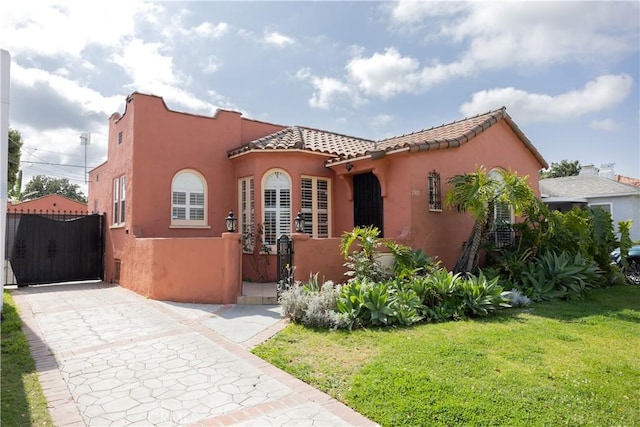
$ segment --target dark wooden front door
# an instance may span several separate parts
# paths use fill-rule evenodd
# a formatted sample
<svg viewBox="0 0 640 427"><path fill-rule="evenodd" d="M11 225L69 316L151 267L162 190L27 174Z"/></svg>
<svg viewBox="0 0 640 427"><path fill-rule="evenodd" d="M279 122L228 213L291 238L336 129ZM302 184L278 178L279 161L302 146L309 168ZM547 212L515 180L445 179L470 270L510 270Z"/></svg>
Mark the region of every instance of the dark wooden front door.
<svg viewBox="0 0 640 427"><path fill-rule="evenodd" d="M372 172L359 174L353 176L354 221L354 226L376 226L380 231L380 237L384 236L383 227L383 200L381 194L381 188L378 179Z"/></svg>

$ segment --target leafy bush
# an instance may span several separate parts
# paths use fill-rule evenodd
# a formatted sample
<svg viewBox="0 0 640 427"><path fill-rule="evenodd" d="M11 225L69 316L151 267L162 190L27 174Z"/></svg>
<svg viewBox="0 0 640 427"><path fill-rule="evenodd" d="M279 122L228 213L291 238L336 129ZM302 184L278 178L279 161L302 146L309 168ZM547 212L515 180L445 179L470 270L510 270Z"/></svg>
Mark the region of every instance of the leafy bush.
<svg viewBox="0 0 640 427"><path fill-rule="evenodd" d="M411 247L391 241L389 241L384 244L392 254L394 259L393 268L394 277L400 279L409 279L419 275L424 276L434 271L438 263L431 258L421 249L414 251Z"/></svg>
<svg viewBox="0 0 640 427"><path fill-rule="evenodd" d="M527 306L531 304L531 299L522 293L517 289L512 289L511 291L507 291L505 296L509 300L512 307L516 307Z"/></svg>
<svg viewBox="0 0 640 427"><path fill-rule="evenodd" d="M460 281L460 289L463 299L462 307L465 314L469 316L486 316L497 309L510 307L508 298L502 287L498 285L498 278L488 280L481 271L478 276L470 275L464 280Z"/></svg>
<svg viewBox="0 0 640 427"><path fill-rule="evenodd" d="M581 297L585 292L599 284L599 269L593 263L586 260L579 253L574 256L562 251L559 255L553 252L547 252L537 258L535 262L529 263L520 284L521 290L534 301L544 301L559 298L564 298L568 299Z"/></svg>
<svg viewBox="0 0 640 427"><path fill-rule="evenodd" d="M408 326L420 321L424 318L420 313L422 311L422 303L420 298L413 289L405 289L403 290L398 290L395 295L392 306L394 313L393 315L398 324Z"/></svg>
<svg viewBox="0 0 640 427"><path fill-rule="evenodd" d="M547 252L566 253L572 256L579 255L589 262L595 262L599 269L598 275L605 279L594 281L598 285L615 283L616 271L610 264L609 254L617 245L613 227L613 222L609 213L600 208L586 209L575 208L565 213L551 210L539 201L529 207L525 213L523 223L514 225L521 236L519 248L531 248L533 256Z"/></svg>
<svg viewBox="0 0 640 427"><path fill-rule="evenodd" d="M346 261L344 265L349 269L345 274L353 279L367 279L373 281L379 281L388 278L388 274L376 255L380 246L382 245L381 239L378 237L380 232L377 227L370 226L366 227L356 227L350 232L343 233L339 248ZM358 249L351 252L351 246L357 243Z"/></svg>
<svg viewBox="0 0 640 427"><path fill-rule="evenodd" d="M317 275L310 277L311 285L297 282L287 289L281 292L279 301L282 307L284 317L289 317L291 321L313 327L332 328L346 328L348 325L346 318L338 313L336 309L337 298L341 293L341 285L336 286L330 281L326 282L319 288L317 284Z"/></svg>

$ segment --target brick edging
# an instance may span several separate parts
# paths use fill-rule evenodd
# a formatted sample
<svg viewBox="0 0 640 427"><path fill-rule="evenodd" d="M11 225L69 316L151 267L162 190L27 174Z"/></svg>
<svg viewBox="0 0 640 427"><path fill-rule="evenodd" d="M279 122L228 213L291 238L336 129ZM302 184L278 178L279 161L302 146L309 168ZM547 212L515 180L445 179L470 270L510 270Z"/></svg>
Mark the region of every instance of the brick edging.
<svg viewBox="0 0 640 427"><path fill-rule="evenodd" d="M85 422L60 371L57 361L53 353L42 337L42 333L28 301L20 292L12 292L11 296L19 309L19 315L22 322L22 330L28 341L31 355L34 360L41 387L47 402L47 408L55 426L59 427L70 426L86 426Z"/></svg>

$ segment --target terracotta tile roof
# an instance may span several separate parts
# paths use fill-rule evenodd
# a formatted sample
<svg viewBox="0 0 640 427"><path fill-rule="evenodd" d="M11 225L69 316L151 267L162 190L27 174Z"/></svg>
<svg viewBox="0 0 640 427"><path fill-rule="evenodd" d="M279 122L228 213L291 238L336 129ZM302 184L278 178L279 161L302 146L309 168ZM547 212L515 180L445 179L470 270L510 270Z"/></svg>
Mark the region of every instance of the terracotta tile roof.
<svg viewBox="0 0 640 427"><path fill-rule="evenodd" d="M616 174L615 176L615 180L619 182L635 186L640 187L640 179L630 177L622 175Z"/></svg>
<svg viewBox="0 0 640 427"><path fill-rule="evenodd" d="M497 122L504 114L504 109L500 109L483 114L446 124L400 136L385 139L378 142L378 147L387 151L428 143L445 142L453 143L458 139L458 144L466 142L479 134Z"/></svg>
<svg viewBox="0 0 640 427"><path fill-rule="evenodd" d="M375 142L370 140L305 127L297 126L292 126L283 130L253 141L245 145L228 152L228 156L232 157L248 151L271 150L288 150L293 149L306 150L330 155L340 157L348 155L355 155L359 153L363 153L371 149L375 146Z"/></svg>
<svg viewBox="0 0 640 427"><path fill-rule="evenodd" d="M419 151L460 147L501 120L505 120L513 130L539 161L544 168L548 167L547 163L506 112L505 107L483 114L404 135L381 140L375 141L299 126L293 126L262 138L228 152L230 158L248 151L259 150L299 149L328 154L334 157L327 161L327 165L346 160L355 160L369 156L382 156L391 151L400 150Z"/></svg>

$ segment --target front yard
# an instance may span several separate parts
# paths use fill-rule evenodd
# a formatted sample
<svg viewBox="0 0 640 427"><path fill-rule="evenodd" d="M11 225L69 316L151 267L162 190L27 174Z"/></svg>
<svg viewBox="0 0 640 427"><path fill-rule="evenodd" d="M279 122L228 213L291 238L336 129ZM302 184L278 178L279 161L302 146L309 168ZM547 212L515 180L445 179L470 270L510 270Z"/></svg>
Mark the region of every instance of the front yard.
<svg viewBox="0 0 640 427"><path fill-rule="evenodd" d="M383 426L522 425L640 426L640 287L617 286L591 291L583 300L547 302L501 311L489 318L433 324L422 324L407 328L365 329L350 331L316 330L293 324L253 351L260 357L335 397Z"/></svg>

